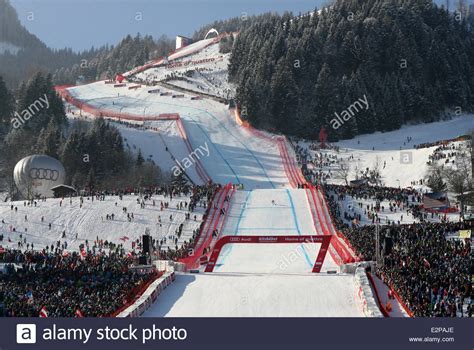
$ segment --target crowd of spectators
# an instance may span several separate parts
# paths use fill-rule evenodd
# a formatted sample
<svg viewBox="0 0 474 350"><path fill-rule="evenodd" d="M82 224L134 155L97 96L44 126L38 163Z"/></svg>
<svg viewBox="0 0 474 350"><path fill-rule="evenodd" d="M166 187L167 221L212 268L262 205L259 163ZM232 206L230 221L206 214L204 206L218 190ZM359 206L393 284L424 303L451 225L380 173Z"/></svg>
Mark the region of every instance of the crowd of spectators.
<svg viewBox="0 0 474 350"><path fill-rule="evenodd" d="M97 317L109 316L132 299L138 290L155 278L159 272L155 270L144 273L139 273L131 267L138 262L143 250L143 244L140 239L132 241L133 252L127 252L122 241L114 242L97 237L92 243L86 240L79 247L79 253L68 250L67 242L59 240L54 244L45 247L40 251L26 241L27 234L20 233L18 250L2 248L0 252L0 263L5 274L0 272L0 307L0 312L8 316L38 316L43 307L51 317L72 317L79 314L84 316ZM198 207L206 209L207 215L212 198L220 186L213 184L194 186L184 184L141 189L129 188L107 191L84 191L80 197L81 205L84 200L101 201L110 196L117 196L116 207L127 210L117 205L123 197L132 194L140 194L136 202L145 205L155 205L155 196L160 194L161 206L168 208L173 198L184 195L190 199L177 202L177 210L184 210L186 220L192 220L191 215ZM182 232L183 222L176 228L176 237L172 237L172 244L166 244L166 238L152 240L152 252L154 258L177 260L188 255L200 230L194 230L192 238L179 246L177 241ZM26 207L34 204L24 202ZM6 237L2 234L0 242ZM113 216L109 215L109 220L113 220ZM68 198L60 202L66 201L72 199ZM61 238L67 238L64 233Z"/></svg>
<svg viewBox="0 0 474 350"><path fill-rule="evenodd" d="M154 269L138 272L131 268L133 261L132 257L112 252L108 254L85 255L75 252L69 253L65 251L49 252L45 250L41 251L24 251L7 249L0 252L0 263L6 267L0 275L0 305L3 304L3 314L8 317L38 317L42 310L47 312L48 317L74 317L80 315L86 317L105 317L109 316L132 300L139 289L158 277L158 272Z"/></svg>
<svg viewBox="0 0 474 350"><path fill-rule="evenodd" d="M344 202L348 196L353 207L359 207L373 224L378 223L382 223L383 214L388 213L398 213L402 221L404 213L406 218L410 215L422 221L427 220L429 215L433 218L439 214L432 213L430 214L422 212L420 208L423 200L422 194L416 190L411 188L400 188L364 185L358 186L352 186L334 185L326 184L324 187L329 196L336 198L331 198L334 206L333 211L337 211L337 218L343 217L346 221L351 221L360 222L362 218L361 214L352 211L350 212L345 211L341 213L335 201ZM390 224L391 220L385 217L385 224ZM364 205L362 201L372 202L373 203ZM399 225L401 220L397 220Z"/></svg>
<svg viewBox="0 0 474 350"><path fill-rule="evenodd" d="M420 203L422 202L422 195L417 191L411 188L400 188L377 186L371 186L367 185L359 186L354 186L334 185L326 184L325 189L336 193L338 197L338 200L344 200L345 195L357 199L373 199L380 202L386 200L401 203L408 205L413 202Z"/></svg>
<svg viewBox="0 0 474 350"><path fill-rule="evenodd" d="M394 242L393 248L383 256L383 264L378 268L377 273L386 283L396 289L406 304L417 317L441 317L472 316L471 303L467 305L468 310L463 310L464 301L471 296L471 243L470 239L460 240L445 239L447 234L460 229L466 229L468 225L461 223L419 223L421 224L404 225L391 227L388 233L381 236L390 235Z"/></svg>
<svg viewBox="0 0 474 350"><path fill-rule="evenodd" d="M442 146L447 145L452 142L461 141L469 139L469 137L467 136L461 136L456 138L445 140L441 140L433 142L422 143L417 145L415 145L415 149L419 149L432 147L437 146Z"/></svg>
<svg viewBox="0 0 474 350"><path fill-rule="evenodd" d="M460 145L456 146L456 144L451 144L447 145L442 145L436 148L433 152L433 154L429 155L429 158L428 165L430 165L437 161L442 160L443 160L445 164L454 163L454 162L456 158L459 154L460 148L461 150Z"/></svg>
<svg viewBox="0 0 474 350"><path fill-rule="evenodd" d="M376 272L382 280L397 291L407 306L411 309L415 316L439 317L472 316L472 307L468 301L471 294L471 243L470 239L452 239L447 237L460 230L473 229L469 222L448 223L442 222L437 223L423 221L419 223L397 225L393 222L389 225L379 225L382 263ZM343 222L338 200L344 200L345 194L358 198L398 201L407 205L419 200L418 194L410 189L399 189L378 187L353 189L343 186L326 185L325 190L334 193L326 197L336 227L348 240L363 260L376 260L375 241L375 225L360 226Z"/></svg>
<svg viewBox="0 0 474 350"><path fill-rule="evenodd" d="M76 198L63 198L59 203L60 207L78 198L81 208L84 202L104 201L106 197L112 197L116 199L115 205L116 211L104 216L101 220L113 221L126 215L129 222L134 220L134 213L119 205L125 196L133 195L137 196L137 202L142 209L147 207L162 206L157 224L160 228L168 220L176 227L175 232L163 237L153 240L153 246L154 250L160 251L164 257L171 257L178 259L184 255L192 245L199 229L193 230L191 237L184 241L178 242L186 226L187 221L199 221L203 219L201 214L195 215L196 208L202 208L207 211L208 204L219 185L211 184L198 186L184 183L180 185L161 186L143 189L130 187L121 189L86 191L81 191L81 195ZM94 241L83 240L84 249L90 250L94 253L106 250L125 251L125 243L129 243L128 238L118 237L116 241L105 240L99 237ZM5 219L0 218L1 227L16 236L15 243L18 249L34 249L34 245L28 241L29 233L26 228L24 230L8 223ZM46 248L51 252L68 248L68 240L81 239L76 232L67 232L63 229L59 234L61 238L52 245ZM170 207L172 200L177 198L176 210L183 211L185 219L179 223L175 217L174 213L170 211L165 215L166 210ZM56 229L48 216L41 217L41 223L48 223L50 231ZM13 243L12 238L2 233L0 235L0 242ZM26 208L36 206L36 201L25 201L22 205ZM133 248L141 249L141 240L131 242ZM12 204L11 211L17 212L17 207ZM25 215L25 224L28 220L27 215ZM182 196L187 197L181 201ZM161 197L156 198L157 194Z"/></svg>

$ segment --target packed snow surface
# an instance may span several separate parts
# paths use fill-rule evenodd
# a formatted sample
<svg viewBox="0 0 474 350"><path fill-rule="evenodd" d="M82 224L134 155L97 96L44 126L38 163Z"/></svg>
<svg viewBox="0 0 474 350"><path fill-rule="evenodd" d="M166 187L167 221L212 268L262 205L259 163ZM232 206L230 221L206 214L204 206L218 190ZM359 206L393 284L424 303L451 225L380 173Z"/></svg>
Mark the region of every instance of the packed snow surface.
<svg viewBox="0 0 474 350"><path fill-rule="evenodd" d="M200 160L214 182L225 183L243 184L245 188L283 188L289 186L277 145L272 140L256 137L248 131L237 125L227 106L211 100L190 100L191 95L186 95L182 98L174 98L157 94L149 94L147 86L136 90L130 90L126 88L115 88L111 85L99 82L68 89L73 96L97 108L138 115L149 116L167 113L178 113L181 117L185 130L193 149L209 146L209 155L202 156ZM152 157L158 165L162 165L161 157ZM185 149L180 153L189 154L189 150ZM169 158L163 167L169 166ZM162 91L171 91L166 89Z"/></svg>
<svg viewBox="0 0 474 350"><path fill-rule="evenodd" d="M348 163L350 165L349 180L355 179L356 167L360 172L368 168L372 169L378 163L383 185L391 187L416 187L411 183L424 178L428 169L429 157L438 146L415 149L417 145L451 139L467 134L474 129L474 114L457 117L450 120L436 122L428 124L410 125L405 125L401 129L385 133L377 132L372 134L356 136L352 139L338 142L333 145L340 147L339 153L333 150L326 150L311 152L313 154L317 153L346 160L352 156ZM330 183L344 184L344 180L337 174L337 165L324 168L325 173L331 172L331 178L326 181ZM300 146L309 147L309 142L300 142Z"/></svg>
<svg viewBox="0 0 474 350"><path fill-rule="evenodd" d="M356 292L353 281L353 277L348 275L323 275L263 274L221 273L212 274L178 274L175 282L162 292L157 300L143 316L148 317L187 317L191 316L202 317L363 317L363 313L354 298Z"/></svg>
<svg viewBox="0 0 474 350"><path fill-rule="evenodd" d="M146 206L142 209L136 200L141 198L137 195L125 195L121 201L118 196L107 196L103 202L86 196L81 209L79 197L75 197L71 199L47 199L46 202L37 201L37 205L25 206L23 201L0 203L0 233L4 238L0 245L17 249L21 234L28 244L34 243L34 249L41 249L52 244L56 247L56 241L69 243L67 249L77 251L80 244L85 244L87 239L91 247L96 239L112 242L116 244L123 244L126 251L132 251L131 242L140 238L148 227L153 238L160 240L166 238L167 242L164 247L175 248L175 232L183 222L183 232L178 241L178 247L185 241L189 241L201 221L204 208L198 206L192 216L192 220L185 220L185 214L189 211L176 209L176 205L182 202L190 202L188 197L176 197L171 201L167 198L156 195L150 200L146 201ZM161 201L170 203L169 209L161 211L160 207ZM134 219L129 222L126 214L133 213ZM114 220L107 220L106 216L114 213ZM17 211L11 210L11 206L17 207ZM123 208L127 208L127 212L123 212ZM61 238L64 231L65 237ZM194 214L197 216L194 222Z"/></svg>
<svg viewBox="0 0 474 350"><path fill-rule="evenodd" d="M264 236L283 235L322 235L322 232L316 232L304 190L292 189L288 190L264 190L240 191L236 193L230 207L226 224L223 229L222 235L260 235ZM311 273L320 245L315 243L307 243L303 244L229 244L223 247L214 271L225 272L297 273L305 272ZM328 254L321 270L338 270L338 267Z"/></svg>
<svg viewBox="0 0 474 350"><path fill-rule="evenodd" d="M158 300L144 315L150 317L162 316L173 317L199 316L209 317L363 317L364 315L356 297L357 292L352 275L340 274L325 274L329 270L338 271L338 267L328 253L321 274L311 273L320 245L308 243L306 244L229 244L224 247L213 273L190 274L178 274L176 281L163 292ZM228 219L223 230L223 235L284 235L317 234L313 225L304 190L256 190L235 192L228 214Z"/></svg>

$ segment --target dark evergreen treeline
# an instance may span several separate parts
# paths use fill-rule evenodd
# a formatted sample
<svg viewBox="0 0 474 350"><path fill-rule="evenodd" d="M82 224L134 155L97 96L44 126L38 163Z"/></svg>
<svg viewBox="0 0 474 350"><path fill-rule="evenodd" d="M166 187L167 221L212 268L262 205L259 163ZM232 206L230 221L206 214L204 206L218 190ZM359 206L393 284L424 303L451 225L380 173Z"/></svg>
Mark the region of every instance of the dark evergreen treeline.
<svg viewBox="0 0 474 350"><path fill-rule="evenodd" d="M433 4L431 0L336 0L331 7L311 16L265 15L247 27L243 27L233 47L229 73L230 80L237 84L237 99L246 117L255 126L309 138L317 138L320 128L326 127L330 140L352 137L357 134L393 130L410 121L428 122L439 118L447 107L459 111L474 111L474 53L473 18L458 18ZM333 128L330 120L365 96L370 108L361 108L339 128Z"/></svg>
<svg viewBox="0 0 474 350"><path fill-rule="evenodd" d="M45 46L29 48L29 47L23 48L15 54L8 52L0 54L0 74L3 75L9 87L14 88L18 87L19 82L27 80L34 76L37 72L49 73L53 73L64 67L73 67L80 64L83 59L90 61L101 51L93 49L79 53L75 53L70 49L53 50ZM74 84L78 77L71 74L68 78L67 84ZM57 83L54 78L55 85Z"/></svg>
<svg viewBox="0 0 474 350"><path fill-rule="evenodd" d="M152 161L144 160L140 153L136 157L124 145L124 141L118 129L100 118L91 122L77 121L69 122L65 114L63 103L54 90L51 75L45 76L39 73L26 83L22 84L16 93L11 93L0 75L0 188L15 192L12 178L14 165L23 157L34 154L45 154L61 160L65 167L67 175L67 183L80 188L113 189L132 185L145 186L155 185L164 179L160 170ZM11 121L26 115L27 110L31 112L28 118L16 124ZM39 99L46 102L38 104ZM39 108L31 108L36 104Z"/></svg>
<svg viewBox="0 0 474 350"><path fill-rule="evenodd" d="M160 37L157 41L148 35L143 37L139 34L134 37L129 35L125 38L116 46L108 47L103 47L92 55L85 55L71 66L64 66L56 71L54 75L54 81L58 84L74 84L79 77L83 77L85 81L92 81L115 77L117 73L123 73L143 64L148 61L168 54L174 47L174 41L164 36Z"/></svg>

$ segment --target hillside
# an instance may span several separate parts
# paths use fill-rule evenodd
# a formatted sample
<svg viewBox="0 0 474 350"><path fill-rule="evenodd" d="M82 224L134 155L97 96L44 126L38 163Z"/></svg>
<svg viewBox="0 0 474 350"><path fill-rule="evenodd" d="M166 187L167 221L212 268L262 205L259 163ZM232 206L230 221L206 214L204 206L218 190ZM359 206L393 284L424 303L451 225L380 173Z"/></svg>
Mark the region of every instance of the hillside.
<svg viewBox="0 0 474 350"><path fill-rule="evenodd" d="M472 73L474 68L474 33L472 29L473 16L459 20L452 14L433 4L431 0L365 0L338 0L331 6L310 16L295 17L290 14L267 16L242 29L234 44L229 69L229 79L237 85L237 100L253 126L313 139L317 139L320 127L326 127L330 141L349 139L358 134L396 130L409 121L431 122L441 118L448 108L458 113L474 111L474 81Z"/></svg>
<svg viewBox="0 0 474 350"><path fill-rule="evenodd" d="M86 240L92 245L97 238L117 244L122 244L127 252L132 250L132 242L140 238L148 228L154 239L164 240L163 249L174 249L177 244L180 248L185 241L189 243L193 236L194 231L198 229L205 208L199 207L192 214L192 220L186 220L185 215L189 211L176 209L180 203L189 202L189 196L180 195L171 200L161 195L154 195L151 200L147 200L144 209L138 204L136 199L143 200L143 196L130 194L122 197L116 196L106 196L104 200L93 199L89 197L84 197L84 203L81 205L79 196L71 199L49 199L44 202L39 200L36 205L29 204L25 206L23 201L16 202L0 203L0 238L0 245L13 248L18 246L18 241L26 239L26 243L33 244L36 249L41 249L47 246L56 245L56 241L67 242L68 250L77 250L80 244L85 244ZM169 202L169 208L160 211L161 202ZM182 233L179 238L175 235L181 224L183 224ZM106 219L111 214L115 215L113 219ZM19 210L11 210L11 204ZM132 220L127 219L129 215L134 215ZM64 231L66 236L62 237Z"/></svg>
<svg viewBox="0 0 474 350"><path fill-rule="evenodd" d="M474 116L471 114L450 120L418 125L404 125L401 129L385 133L378 132L372 134L360 135L350 140L341 141L334 144L339 150L330 149L314 151L308 142L299 142L300 146L308 150L311 159L317 159L321 156L325 158L331 159L331 164L320 169L326 178L326 183L344 184L344 180L341 176L339 163L344 162L349 165L348 179L352 180L360 176L360 172L368 168L372 169L378 163L381 179L384 186L393 187L413 187L423 190L428 190L427 186L414 185L413 183L425 178L429 169L428 163L431 156L439 146L435 143L442 140L454 139L459 136L468 134L474 130ZM401 159L404 153L410 156L409 162L405 163ZM415 147L426 143L434 143L429 147ZM411 137L410 142L407 142L407 137Z"/></svg>
<svg viewBox="0 0 474 350"><path fill-rule="evenodd" d="M78 78L82 76L87 81L99 79L108 75L111 76L141 64L151 58L163 55L173 47L174 42L166 37L161 37L155 40L149 36L142 37L138 35L134 37L128 36L115 46L105 45L97 49L93 48L82 52L76 52L69 48L54 50L48 47L37 37L29 32L21 23L17 13L8 0L0 0L0 74L10 87L17 88L21 82L29 79L39 71L54 74L53 78L56 84L75 84Z"/></svg>
<svg viewBox="0 0 474 350"><path fill-rule="evenodd" d="M8 0L0 0L0 42L6 46L9 44L18 48L34 48L45 47L45 45L34 35L28 32L24 26L19 21L17 12L10 4Z"/></svg>
<svg viewBox="0 0 474 350"><path fill-rule="evenodd" d="M11 5L8 0L0 0L0 74L9 86L15 88L19 86L21 82L29 79L39 71L50 73L61 67L68 67L80 62L80 57L89 58L91 53L83 53L82 56L78 53L75 53L70 49L53 50L47 47L39 38L32 34L21 24L16 11Z"/></svg>

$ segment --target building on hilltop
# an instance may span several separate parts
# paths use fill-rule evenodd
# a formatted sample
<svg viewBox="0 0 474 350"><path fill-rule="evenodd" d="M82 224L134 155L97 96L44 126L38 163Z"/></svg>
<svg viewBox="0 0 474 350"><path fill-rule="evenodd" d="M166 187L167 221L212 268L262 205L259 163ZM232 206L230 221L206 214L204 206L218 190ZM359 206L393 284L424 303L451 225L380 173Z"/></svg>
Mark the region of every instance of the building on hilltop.
<svg viewBox="0 0 474 350"><path fill-rule="evenodd" d="M176 37L176 50L177 50L183 47L187 46L192 43L192 39L179 35L177 36Z"/></svg>

